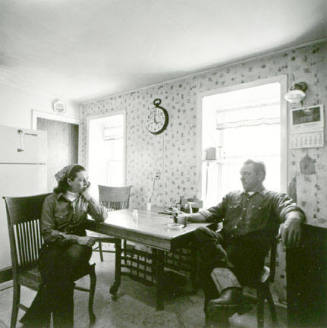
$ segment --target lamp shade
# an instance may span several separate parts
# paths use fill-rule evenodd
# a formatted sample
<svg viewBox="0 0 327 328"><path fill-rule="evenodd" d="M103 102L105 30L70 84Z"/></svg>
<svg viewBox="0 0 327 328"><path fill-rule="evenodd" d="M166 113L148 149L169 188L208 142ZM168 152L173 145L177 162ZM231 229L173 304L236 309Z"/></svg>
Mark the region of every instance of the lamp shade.
<svg viewBox="0 0 327 328"><path fill-rule="evenodd" d="M301 90L291 90L285 94L284 98L287 102L292 103L300 103L305 98L306 94Z"/></svg>
<svg viewBox="0 0 327 328"><path fill-rule="evenodd" d="M298 103L302 102L306 95L305 91L307 90L307 84L304 82L300 82L294 84L290 91L285 94L284 98L287 102L292 103Z"/></svg>

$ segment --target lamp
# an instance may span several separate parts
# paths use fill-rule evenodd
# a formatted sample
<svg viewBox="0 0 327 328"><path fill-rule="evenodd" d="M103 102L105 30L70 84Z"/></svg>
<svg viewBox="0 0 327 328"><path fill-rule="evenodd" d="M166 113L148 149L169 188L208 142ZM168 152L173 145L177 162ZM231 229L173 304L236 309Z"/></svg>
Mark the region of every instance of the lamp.
<svg viewBox="0 0 327 328"><path fill-rule="evenodd" d="M304 82L298 82L300 83L295 83L285 95L284 98L287 102L292 103L301 103L306 96L305 90L306 92L307 88L307 84Z"/></svg>

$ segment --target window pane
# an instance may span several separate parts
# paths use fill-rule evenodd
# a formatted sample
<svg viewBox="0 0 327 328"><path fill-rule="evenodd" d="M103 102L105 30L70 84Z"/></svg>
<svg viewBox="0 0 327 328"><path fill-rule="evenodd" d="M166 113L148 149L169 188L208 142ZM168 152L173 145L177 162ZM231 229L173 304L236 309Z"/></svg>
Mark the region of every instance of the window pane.
<svg viewBox="0 0 327 328"><path fill-rule="evenodd" d="M275 124L273 125L263 125L225 129L222 136L223 140L222 154L224 158L236 157L245 159L259 156L263 157L270 156L273 154L277 156L280 154L280 125Z"/></svg>
<svg viewBox="0 0 327 328"><path fill-rule="evenodd" d="M109 161L107 167L107 184L111 186L119 186L123 184L124 174L123 170L124 166L122 161Z"/></svg>
<svg viewBox="0 0 327 328"><path fill-rule="evenodd" d="M94 185L100 184L117 186L125 184L125 157L124 126L125 122L124 118L124 114L115 114L104 117L91 119L89 127L89 175ZM97 194L97 191L94 187L94 193Z"/></svg>
<svg viewBox="0 0 327 328"><path fill-rule="evenodd" d="M114 161L116 160L121 161L123 160L124 152L124 143L123 139L116 139L114 140L107 140L105 141L106 147L106 154L107 154L106 158L109 160Z"/></svg>

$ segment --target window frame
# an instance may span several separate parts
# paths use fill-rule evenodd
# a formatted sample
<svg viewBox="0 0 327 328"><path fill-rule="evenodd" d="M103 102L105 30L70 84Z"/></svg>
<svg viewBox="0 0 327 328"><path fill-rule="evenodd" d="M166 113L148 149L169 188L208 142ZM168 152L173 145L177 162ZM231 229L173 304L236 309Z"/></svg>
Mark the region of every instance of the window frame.
<svg viewBox="0 0 327 328"><path fill-rule="evenodd" d="M196 165L197 167L197 182L198 180L197 190L201 200L203 198L202 191L202 158L203 154L202 137L203 128L202 124L203 106L203 98L212 95L260 86L265 84L276 83L276 82L280 84L280 129L281 133L280 137L281 143L280 147L281 153L281 157L280 170L281 174L280 191L285 192L287 191L288 175L288 110L287 103L284 99L283 95L287 92L287 75L280 75L278 76L256 80L251 82L239 84L222 88L214 89L197 93L197 141L196 145L197 161Z"/></svg>

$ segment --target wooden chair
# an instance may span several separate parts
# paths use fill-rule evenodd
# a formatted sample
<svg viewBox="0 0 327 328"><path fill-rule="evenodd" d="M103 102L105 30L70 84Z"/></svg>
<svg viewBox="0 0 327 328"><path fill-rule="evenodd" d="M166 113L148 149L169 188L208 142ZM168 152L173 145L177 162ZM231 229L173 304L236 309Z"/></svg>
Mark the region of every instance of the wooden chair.
<svg viewBox="0 0 327 328"><path fill-rule="evenodd" d="M277 316L275 306L272 295L270 289L270 283L273 283L275 278L276 266L277 243L277 239L274 238L271 248L270 253L269 266L265 266L264 269L266 273L265 275L262 275L261 280L256 287L257 297L257 328L264 328L264 305L266 299L269 306L272 322L272 327L276 327L278 323L277 320Z"/></svg>
<svg viewBox="0 0 327 328"><path fill-rule="evenodd" d="M274 282L276 267L277 241L275 237L271 246L269 257L269 264L264 267L264 271L262 275L256 285L246 286L251 288L255 288L256 290L257 297L243 297L245 299L241 305L238 305L233 308L226 309L226 319L228 315L229 310L233 313L237 312L238 314L242 314L248 312L252 307L255 302L257 305L256 312L257 324L257 328L264 328L264 308L265 300L267 300L271 316L272 322L272 327L277 327L278 323L276 311L275 306L272 295L270 289L270 283ZM207 327L215 327L215 319L206 317ZM219 323L219 328L225 328L229 327L228 319L223 323ZM219 314L223 313L223 311L219 311ZM213 322L210 320L214 319Z"/></svg>
<svg viewBox="0 0 327 328"><path fill-rule="evenodd" d="M114 187L109 186L99 185L99 202L109 210L107 211L113 211L121 209L127 209L129 206L130 192L132 186ZM98 237L98 246L92 250L99 252L100 260L103 261L103 252L109 252L111 253L115 251L108 250L104 250L102 246L102 242L108 243L112 243L116 245L120 240L116 238L112 237L104 236L100 239L98 234L91 232L90 236L91 235ZM124 250L127 246L127 241L124 241Z"/></svg>
<svg viewBox="0 0 327 328"><path fill-rule="evenodd" d="M42 283L40 273L38 269L38 261L40 249L43 244L43 240L40 229L40 220L44 198L50 194L41 194L41 195L22 197L3 197L5 203L7 215L9 233L13 280L13 302L10 327L15 328L16 326L18 312L19 308L25 311L29 308L20 303L20 294L21 286L27 287L33 290L37 290ZM89 292L89 302L88 307L91 326L96 320L93 310L94 295L96 283L95 264L92 264L84 274L90 276L90 289L75 286L74 288L82 291Z"/></svg>

